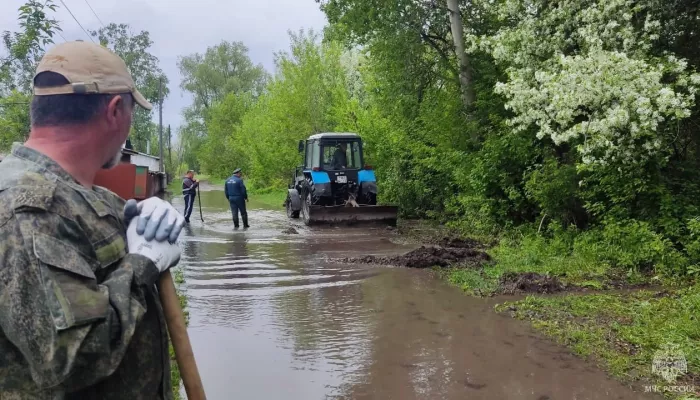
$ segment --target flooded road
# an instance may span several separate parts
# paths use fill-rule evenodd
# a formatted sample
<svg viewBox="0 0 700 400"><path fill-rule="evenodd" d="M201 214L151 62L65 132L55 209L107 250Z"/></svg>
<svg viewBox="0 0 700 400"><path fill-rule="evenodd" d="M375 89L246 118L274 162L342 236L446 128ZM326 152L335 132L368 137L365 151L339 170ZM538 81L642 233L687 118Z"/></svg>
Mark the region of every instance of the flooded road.
<svg viewBox="0 0 700 400"><path fill-rule="evenodd" d="M397 254L413 249L392 232L380 229L308 229L295 222L299 236L280 233L291 225L280 205L249 204L250 229L234 231L224 194L219 191L201 192L204 224L196 208L182 237L185 252L179 267L184 271L190 315L190 336L208 399L282 399L286 400L341 399L633 399L652 398L631 390L538 335L524 323L492 312L499 299L474 299L434 277L430 271L331 264L325 258ZM180 210L184 209L181 195L171 201Z"/></svg>

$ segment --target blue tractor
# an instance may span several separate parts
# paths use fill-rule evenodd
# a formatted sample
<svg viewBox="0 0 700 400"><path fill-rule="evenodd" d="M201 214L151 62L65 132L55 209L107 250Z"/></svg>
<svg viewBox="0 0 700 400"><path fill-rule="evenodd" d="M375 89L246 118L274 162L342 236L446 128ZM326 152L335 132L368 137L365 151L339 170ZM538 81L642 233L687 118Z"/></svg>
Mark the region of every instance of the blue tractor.
<svg viewBox="0 0 700 400"><path fill-rule="evenodd" d="M299 153L303 155L302 165L296 168L291 182L288 187L288 194L285 204L288 218L301 218L306 225L318 223L341 223L374 222L395 226L397 221L398 208L394 206L377 206L377 184L374 172L370 166L364 164L363 153L363 142L356 133L319 133L299 142Z"/></svg>

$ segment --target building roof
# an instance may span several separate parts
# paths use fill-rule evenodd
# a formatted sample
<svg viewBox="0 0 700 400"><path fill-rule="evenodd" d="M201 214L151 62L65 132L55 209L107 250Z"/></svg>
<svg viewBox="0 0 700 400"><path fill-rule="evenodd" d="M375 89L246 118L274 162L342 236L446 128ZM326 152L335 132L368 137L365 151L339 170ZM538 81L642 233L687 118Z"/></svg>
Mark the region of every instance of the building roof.
<svg viewBox="0 0 700 400"><path fill-rule="evenodd" d="M129 147L131 146L125 147L123 145L121 150L122 154L135 155L140 155L146 157L152 158L157 160L161 159L157 156L155 156L133 150L133 148Z"/></svg>
<svg viewBox="0 0 700 400"><path fill-rule="evenodd" d="M309 137L309 139L318 139L329 138L334 139L332 138L341 139L347 139L360 138L359 134L353 133L343 133L339 132L337 133L321 133L315 134Z"/></svg>

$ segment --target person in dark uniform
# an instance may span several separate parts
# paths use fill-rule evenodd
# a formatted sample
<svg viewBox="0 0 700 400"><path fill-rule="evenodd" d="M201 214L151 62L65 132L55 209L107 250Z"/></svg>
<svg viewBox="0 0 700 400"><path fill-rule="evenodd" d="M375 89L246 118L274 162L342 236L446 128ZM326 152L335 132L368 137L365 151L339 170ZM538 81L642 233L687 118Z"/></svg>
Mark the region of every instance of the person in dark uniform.
<svg viewBox="0 0 700 400"><path fill-rule="evenodd" d="M347 158L346 154L347 148L347 143L339 143L336 145L336 149L333 155L331 164L334 169L342 169L346 168L347 164Z"/></svg>
<svg viewBox="0 0 700 400"><path fill-rule="evenodd" d="M248 218L245 204L248 200L247 190L243 181L241 178L241 169L239 167L234 171L232 176L228 178L225 184L225 195L229 202L235 228L239 227L238 213L240 212L244 228L249 228L248 222Z"/></svg>
<svg viewBox="0 0 700 400"><path fill-rule="evenodd" d="M189 219L192 212L195 199L197 187L199 186L199 182L194 178L194 171L189 170L186 175L183 181L182 188L182 193L184 196L185 206L185 210L184 215L186 224L190 222Z"/></svg>

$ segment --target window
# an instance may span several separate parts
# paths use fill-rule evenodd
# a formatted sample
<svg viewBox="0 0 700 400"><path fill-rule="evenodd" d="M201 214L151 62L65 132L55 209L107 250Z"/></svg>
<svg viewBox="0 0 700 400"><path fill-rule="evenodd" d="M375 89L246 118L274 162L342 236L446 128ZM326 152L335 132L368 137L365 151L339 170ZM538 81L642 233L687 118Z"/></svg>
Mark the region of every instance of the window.
<svg viewBox="0 0 700 400"><path fill-rule="evenodd" d="M360 169L362 166L360 147L360 141L336 140L324 140L322 147L323 163L323 169L329 170L352 169Z"/></svg>
<svg viewBox="0 0 700 400"><path fill-rule="evenodd" d="M312 149L313 143L312 141L308 141L306 142L305 167L307 168L311 168L312 166Z"/></svg>
<svg viewBox="0 0 700 400"><path fill-rule="evenodd" d="M358 169L363 168L362 164L360 147L360 143L358 142L353 142L351 148L350 147L351 154L349 155L352 160L352 164L351 168Z"/></svg>
<svg viewBox="0 0 700 400"><path fill-rule="evenodd" d="M314 141L312 145L312 164L310 167L320 166L320 148L319 143L318 141Z"/></svg>

